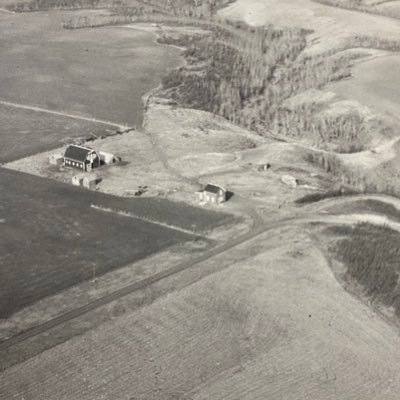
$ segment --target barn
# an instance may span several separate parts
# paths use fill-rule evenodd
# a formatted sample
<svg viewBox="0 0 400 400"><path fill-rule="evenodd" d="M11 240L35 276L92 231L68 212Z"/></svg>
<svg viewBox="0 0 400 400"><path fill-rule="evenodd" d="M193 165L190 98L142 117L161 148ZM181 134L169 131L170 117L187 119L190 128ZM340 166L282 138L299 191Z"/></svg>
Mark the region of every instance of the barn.
<svg viewBox="0 0 400 400"><path fill-rule="evenodd" d="M204 189L199 192L197 192L198 197L201 203L217 204L221 204L227 201L227 190L221 186L216 185L212 184L207 184L204 188Z"/></svg>
<svg viewBox="0 0 400 400"><path fill-rule="evenodd" d="M75 145L69 145L66 150L64 156L64 165L67 166L77 168L84 171L89 171L100 166L100 158L97 152L93 149L81 146Z"/></svg>

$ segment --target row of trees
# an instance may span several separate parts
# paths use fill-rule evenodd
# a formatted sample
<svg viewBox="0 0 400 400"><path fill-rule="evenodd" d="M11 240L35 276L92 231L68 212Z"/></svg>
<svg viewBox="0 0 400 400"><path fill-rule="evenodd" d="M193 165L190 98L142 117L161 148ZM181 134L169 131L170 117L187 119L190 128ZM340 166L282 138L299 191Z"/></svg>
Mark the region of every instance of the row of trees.
<svg viewBox="0 0 400 400"><path fill-rule="evenodd" d="M11 4L8 8L16 12L38 11L42 10L59 9L81 9L111 8L117 10L120 15L131 15L135 12L134 9L142 9L143 13L148 12L156 12L172 16L201 18L208 17L214 14L217 8L229 2L228 0L137 0L133 1L115 0L31 0Z"/></svg>
<svg viewBox="0 0 400 400"><path fill-rule="evenodd" d="M101 0L32 0L30 1L18 2L14 4L9 6L8 8L15 12L27 12L48 10L55 9L71 10L80 9L89 9L108 8L117 7L122 4L122 0L113 0L109 1Z"/></svg>
<svg viewBox="0 0 400 400"><path fill-rule="evenodd" d="M70 29L91 28L96 27L117 25L130 23L135 20L134 16L130 15L104 15L98 14L96 15L75 15L67 19L63 23L63 27L66 29Z"/></svg>

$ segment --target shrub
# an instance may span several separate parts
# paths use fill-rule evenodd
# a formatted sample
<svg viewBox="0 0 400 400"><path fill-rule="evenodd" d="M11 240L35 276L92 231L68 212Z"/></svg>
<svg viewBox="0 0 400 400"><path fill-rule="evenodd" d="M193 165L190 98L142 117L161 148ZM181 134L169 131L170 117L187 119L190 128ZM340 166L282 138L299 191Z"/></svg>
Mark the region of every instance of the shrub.
<svg viewBox="0 0 400 400"><path fill-rule="evenodd" d="M298 199L296 199L295 203L298 204L305 204L318 202L322 200L336 197L345 196L349 196L358 194L360 193L356 191L351 188L347 187L341 187L338 189L332 190L324 192L320 192L312 193L306 195Z"/></svg>
<svg viewBox="0 0 400 400"><path fill-rule="evenodd" d="M344 263L347 269L346 276L350 282L353 280L362 285L366 295L372 300L378 301L388 306L395 306L398 314L400 311L399 304L400 289L398 286L398 282L400 270L400 233L387 227L377 226L363 223L356 226L348 237L339 241L333 249L338 259Z"/></svg>

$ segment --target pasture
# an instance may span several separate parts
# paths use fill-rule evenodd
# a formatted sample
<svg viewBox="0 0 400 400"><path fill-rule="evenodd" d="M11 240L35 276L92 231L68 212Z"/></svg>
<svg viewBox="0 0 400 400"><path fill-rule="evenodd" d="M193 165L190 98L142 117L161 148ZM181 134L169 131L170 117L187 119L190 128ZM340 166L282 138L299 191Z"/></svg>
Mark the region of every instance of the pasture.
<svg viewBox="0 0 400 400"><path fill-rule="evenodd" d="M193 235L138 219L96 210L90 206L94 204L108 208L132 212L136 215L199 232L226 223L229 218L226 214L211 212L167 201L146 199L124 199L106 195L7 170L1 168L0 173L0 318L6 318L16 311L38 300L79 283L150 255L173 245L193 239Z"/></svg>

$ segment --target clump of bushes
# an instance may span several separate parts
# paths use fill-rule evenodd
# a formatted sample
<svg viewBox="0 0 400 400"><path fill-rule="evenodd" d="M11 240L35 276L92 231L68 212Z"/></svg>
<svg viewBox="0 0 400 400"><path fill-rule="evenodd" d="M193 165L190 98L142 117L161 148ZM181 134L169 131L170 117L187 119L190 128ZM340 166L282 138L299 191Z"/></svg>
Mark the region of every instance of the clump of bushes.
<svg viewBox="0 0 400 400"><path fill-rule="evenodd" d="M334 246L333 250L339 260L343 262L347 269L345 278L349 281L355 280L363 289L365 295L373 301L377 301L387 306L394 307L397 315L400 317L400 288L398 284L400 271L400 233L387 227L377 226L365 223L361 223L354 227L348 237L342 239Z"/></svg>
<svg viewBox="0 0 400 400"><path fill-rule="evenodd" d="M87 28L107 26L118 25L123 24L130 23L135 21L134 17L126 15L112 15L114 16L106 15L76 15L63 22L63 27L66 29L72 29Z"/></svg>
<svg viewBox="0 0 400 400"><path fill-rule="evenodd" d="M326 199L344 196L349 196L358 194L360 193L349 187L342 186L339 188L330 190L323 192L317 192L308 194L300 198L296 199L295 204L306 204L318 202Z"/></svg>

